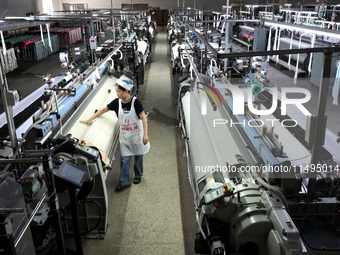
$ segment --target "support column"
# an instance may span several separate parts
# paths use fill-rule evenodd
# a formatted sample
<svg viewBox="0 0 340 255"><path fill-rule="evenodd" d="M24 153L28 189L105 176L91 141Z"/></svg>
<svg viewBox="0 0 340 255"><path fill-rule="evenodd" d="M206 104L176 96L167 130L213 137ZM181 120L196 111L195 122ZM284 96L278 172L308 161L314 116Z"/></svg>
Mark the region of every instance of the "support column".
<svg viewBox="0 0 340 255"><path fill-rule="evenodd" d="M332 52L324 53L324 63L323 70L322 83L319 92L318 102L316 126L314 136L314 143L312 147L311 165L317 166L321 159L320 155L324 140L325 134L323 126L324 127L326 104L329 86L330 75L332 56ZM316 171L309 173L308 192L308 198L312 199L316 198Z"/></svg>

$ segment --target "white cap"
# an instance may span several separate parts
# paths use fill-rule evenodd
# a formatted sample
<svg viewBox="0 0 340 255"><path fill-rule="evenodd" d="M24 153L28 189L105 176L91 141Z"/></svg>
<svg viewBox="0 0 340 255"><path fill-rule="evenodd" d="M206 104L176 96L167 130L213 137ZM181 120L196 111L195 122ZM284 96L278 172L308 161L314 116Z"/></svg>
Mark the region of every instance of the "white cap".
<svg viewBox="0 0 340 255"><path fill-rule="evenodd" d="M121 78L117 80L116 83L122 87L129 91L133 88L134 85L132 80Z"/></svg>

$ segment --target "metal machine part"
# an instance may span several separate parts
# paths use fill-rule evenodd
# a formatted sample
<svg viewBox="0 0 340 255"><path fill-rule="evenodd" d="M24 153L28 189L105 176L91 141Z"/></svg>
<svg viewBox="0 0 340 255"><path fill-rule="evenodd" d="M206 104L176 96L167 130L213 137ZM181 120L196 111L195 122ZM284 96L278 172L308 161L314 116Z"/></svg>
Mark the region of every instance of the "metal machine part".
<svg viewBox="0 0 340 255"><path fill-rule="evenodd" d="M26 209L25 204L24 197L22 191L21 185L16 182L10 175L6 177L2 175L3 179L0 180L0 242L0 254L35 254L34 244L31 242L32 236L30 229L29 229L22 234L21 230L23 229L25 225L28 221L29 215Z"/></svg>
<svg viewBox="0 0 340 255"><path fill-rule="evenodd" d="M1 233L2 239L0 253L4 250L6 254L25 254L28 248L21 248L22 246L33 247L29 254L33 254L37 251L45 247L44 241L52 223L55 225L55 230L59 238L63 234L76 235L78 229L79 236L98 239L104 238L108 224L108 199L106 185L105 165L98 149L88 146L69 136L61 137L45 142L51 147L33 151L27 151L26 158L19 160L7 160L10 164L16 162L19 169L15 174L5 174L8 172L1 172L0 185L1 195L0 199L1 215L5 227ZM70 185L60 181L57 177L63 167L63 174L68 177L70 182L77 182L78 175L72 175L71 168L76 168L87 177L78 188L74 189L75 199L74 204L70 203L69 189ZM41 158L32 157L46 157L47 154L52 156L51 165L36 164ZM79 225L74 224L74 205L79 213L78 221ZM58 242L59 249L63 246L63 242L61 238ZM51 184L51 172L56 176ZM19 197L25 203L16 204ZM21 221L14 220L7 222L14 216ZM20 169L28 165L28 169L24 171ZM21 176L16 183L15 179L16 175ZM56 210L52 203L57 203ZM48 198L47 193L53 191ZM14 246L18 253L14 252ZM69 169L64 168L66 164ZM16 225L11 226L12 222ZM7 162L3 160L2 164Z"/></svg>
<svg viewBox="0 0 340 255"><path fill-rule="evenodd" d="M22 187L26 205L29 212L30 213L35 209L39 200L43 197L47 190L46 182L44 177L44 173L42 165L32 165L23 173L18 181ZM32 225L36 225L41 226L46 222L50 208L49 208L47 203L43 203L39 208L38 206L38 211L36 215L32 221Z"/></svg>
<svg viewBox="0 0 340 255"><path fill-rule="evenodd" d="M310 44L302 42L298 43L300 42L297 40L292 40L289 38L280 38L279 47L279 49L283 50L286 49L290 49L307 48L311 47ZM291 60L295 62L296 64L296 61L299 61L299 65L304 71L308 71L308 67L310 58L310 56L311 55L303 53L305 54L299 54L299 59L297 59L297 54L291 54ZM289 56L286 56L287 60Z"/></svg>
<svg viewBox="0 0 340 255"><path fill-rule="evenodd" d="M209 55L209 51L214 52L209 42L205 41L198 28L193 29L188 25L184 41L188 42L189 48L182 50L187 53L190 75L179 84L178 97L178 110L181 133L184 139L189 179L194 198L194 206L198 228L195 240L195 251L199 254L257 254L262 255L283 254L336 254L339 250L338 246L340 221L339 216L339 166L336 161L340 157L328 141L317 150L309 146L300 135L305 133L305 114L295 105L291 105L286 113L282 114L282 94L266 80L268 59L262 57L248 62L253 72L241 73L241 61L235 61L235 69L243 76L243 82L236 83L232 76L221 71L213 58L224 57L226 62L230 64L232 53L220 54L216 51L213 55ZM301 31L299 35L302 43L295 44L294 49L303 48L307 34L312 34L310 47L322 47L318 33L338 37L338 33L275 22L267 22L263 25L277 28L271 35L275 42L270 41L275 49L281 49L282 54L289 54L290 40L287 48L283 51L285 38L277 39L292 32ZM199 54L191 53L190 44L194 32L199 40L200 48L206 50ZM305 71L309 70L311 62L301 54L291 59L304 64ZM325 61L322 70L327 74L329 61ZM319 153L318 163L311 151ZM295 127L288 127L294 121L300 123ZM234 113L236 106L245 111ZM244 34L248 45L248 30ZM279 54L271 59L278 62ZM265 125L266 118L274 121ZM321 109L318 113L322 120L323 114ZM323 82L321 96L325 87ZM311 173L318 170L316 176ZM263 111L271 112L264 115ZM318 236L318 230L323 237Z"/></svg>
<svg viewBox="0 0 340 255"><path fill-rule="evenodd" d="M252 47L253 52L254 51L261 51L265 50L266 42L266 30L263 28L259 27L255 28L248 26L239 26L240 31L238 35L238 37L244 44L249 46Z"/></svg>
<svg viewBox="0 0 340 255"><path fill-rule="evenodd" d="M214 120L224 118L208 104L206 117L201 115L199 104L200 98L208 96L194 87L191 91L183 96L181 102L184 107L180 109L183 118L181 126L185 129L188 154L190 183L194 193L196 215L199 226L199 231L196 236L196 242L195 247L196 253L207 254L222 254L221 249L228 254L269 254L268 249L276 249L266 245L269 234L282 238L279 245L285 250L284 254L291 250L301 250L298 231L286 210L283 202L277 194L265 190L256 180L251 172L243 171L253 159L251 154L239 144L245 144L240 136L237 141L237 131L232 132L230 127L225 125L213 126ZM282 231L289 233L287 241L282 235ZM282 226L277 223L281 221L290 225ZM275 215L274 208L280 212L280 216ZM272 196L275 204L270 200ZM200 134L208 134L203 136Z"/></svg>
<svg viewBox="0 0 340 255"><path fill-rule="evenodd" d="M274 99L266 107L261 104L262 100L257 100L258 93L274 93L275 88L268 88L257 91L246 85L232 85L227 79L223 79L211 72L208 77L195 70L189 79L181 83L178 92L179 117L181 132L185 141L189 180L194 196L194 205L198 230L195 240L195 251L199 254L256 254L263 255L280 254L285 255L310 253L319 254L320 250L314 251L316 245L305 237L310 227L305 221L318 221L326 230L328 225L337 229L339 207L337 197L338 183L327 185L328 181L320 176L318 192L322 193L320 198L312 201L306 200L306 191L308 187L308 177L300 167L295 167L291 160L296 164L296 155L292 154L289 148L294 144L295 148L291 151L309 153L307 149L291 134L284 127L273 132L274 126L264 124L263 117L278 118L277 116L257 116L249 111L249 104L258 104L258 109L269 108ZM245 114L233 114L233 100L241 100L243 95ZM332 252L336 241L326 245L328 252ZM306 157L305 161L301 160L303 166L308 165L310 159ZM330 231L325 231L327 236L338 238ZM196 66L189 56L191 67L194 70ZM252 97L247 97L247 90L252 90Z"/></svg>
<svg viewBox="0 0 340 255"><path fill-rule="evenodd" d="M107 229L108 205L108 198L105 180L106 180L105 169L98 149L90 146L85 145L73 138L69 137L59 137L56 145L57 149L54 151L53 158L53 170L55 174L65 163L76 166L86 173L88 177L83 185L77 192L78 205L80 230L87 238L104 238ZM63 212L63 225L64 233L73 233L73 221L70 209L70 201L68 195L65 191L67 188L63 184L56 181L57 189L61 207Z"/></svg>

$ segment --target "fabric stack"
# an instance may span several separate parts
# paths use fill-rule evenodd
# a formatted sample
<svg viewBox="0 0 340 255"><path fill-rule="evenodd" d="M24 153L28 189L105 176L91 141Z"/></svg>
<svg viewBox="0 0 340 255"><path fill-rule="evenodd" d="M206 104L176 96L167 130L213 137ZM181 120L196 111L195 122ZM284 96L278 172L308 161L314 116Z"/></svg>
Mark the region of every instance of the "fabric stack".
<svg viewBox="0 0 340 255"><path fill-rule="evenodd" d="M18 41L17 47L19 47L20 51L19 49L20 54L18 54L18 58L22 58L24 60L30 60L37 61L51 54L59 51L58 35L51 35L50 38L51 43L51 47L49 47L49 42L48 37L45 33L43 41L40 36L32 36L21 41Z"/></svg>
<svg viewBox="0 0 340 255"><path fill-rule="evenodd" d="M45 34L42 41L41 35L27 35L13 36L5 39L6 48L10 49L13 48L17 59L22 60L37 61L51 54L59 51L58 35L50 35L50 43L47 35ZM51 42L51 48L50 44Z"/></svg>
<svg viewBox="0 0 340 255"><path fill-rule="evenodd" d="M57 34L59 39L59 45L70 45L75 43L81 40L82 38L81 27L63 28L65 27L57 27L51 29L51 32Z"/></svg>
<svg viewBox="0 0 340 255"><path fill-rule="evenodd" d="M6 52L7 53L4 53L2 48L0 48L0 57L1 65L5 74L12 71L18 67L17 60L14 48L7 49Z"/></svg>

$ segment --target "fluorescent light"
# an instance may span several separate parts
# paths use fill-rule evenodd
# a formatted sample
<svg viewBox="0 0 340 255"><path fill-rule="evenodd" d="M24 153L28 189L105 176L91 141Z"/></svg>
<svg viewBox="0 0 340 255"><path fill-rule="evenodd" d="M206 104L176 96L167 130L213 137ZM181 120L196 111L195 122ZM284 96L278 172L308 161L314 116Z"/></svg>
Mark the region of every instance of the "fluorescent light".
<svg viewBox="0 0 340 255"><path fill-rule="evenodd" d="M300 13L307 14L315 14L316 16L317 12L315 11L300 11ZM298 10L297 12L299 13Z"/></svg>
<svg viewBox="0 0 340 255"><path fill-rule="evenodd" d="M310 11L304 10L306 11L302 10L304 11L293 9L283 9L285 8L281 9L281 11L288 12L304 13L307 14L317 14L317 12L315 11Z"/></svg>
<svg viewBox="0 0 340 255"><path fill-rule="evenodd" d="M316 27L312 27L311 29L304 27L306 26L301 26L290 24L284 23L284 24L277 22L273 22L265 21L265 25L266 24L270 26L278 27L286 29L304 32L314 34L326 36L340 39L340 33L337 32L332 30L326 31L328 30L319 29Z"/></svg>
<svg viewBox="0 0 340 255"><path fill-rule="evenodd" d="M19 19L30 20L34 20L34 16L26 17L27 16L23 17L12 17L8 16L4 18L7 19L15 19L15 20Z"/></svg>

